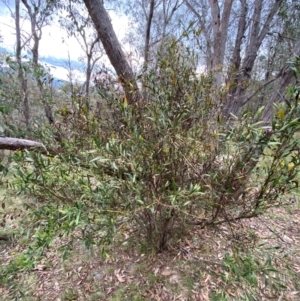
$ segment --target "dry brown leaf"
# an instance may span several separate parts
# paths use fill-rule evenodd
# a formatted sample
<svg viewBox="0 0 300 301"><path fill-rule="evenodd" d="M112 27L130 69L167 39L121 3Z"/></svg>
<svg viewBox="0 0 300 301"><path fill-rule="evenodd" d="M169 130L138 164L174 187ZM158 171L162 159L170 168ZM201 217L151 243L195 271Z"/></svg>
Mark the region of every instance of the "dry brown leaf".
<svg viewBox="0 0 300 301"><path fill-rule="evenodd" d="M46 269L46 266L41 264L42 265L38 265L32 270L35 271L42 271Z"/></svg>
<svg viewBox="0 0 300 301"><path fill-rule="evenodd" d="M179 282L179 276L177 274L173 274L170 278L169 280L171 284L178 284Z"/></svg>
<svg viewBox="0 0 300 301"><path fill-rule="evenodd" d="M122 283L123 282L125 282L126 277L124 276L122 271L120 270L122 269L119 269L114 272L114 273L118 281ZM121 274L119 273L122 272Z"/></svg>
<svg viewBox="0 0 300 301"><path fill-rule="evenodd" d="M282 239L287 243L288 243L292 244L294 242L293 239L286 235L284 235Z"/></svg>
<svg viewBox="0 0 300 301"><path fill-rule="evenodd" d="M173 272L170 267L166 267L162 270L161 275L165 276L169 276L173 274L174 274L174 270Z"/></svg>
<svg viewBox="0 0 300 301"><path fill-rule="evenodd" d="M203 288L205 289L202 289L199 295L200 299L199 297L199 300L207 301L205 300L210 300L209 297L209 290L207 288Z"/></svg>
<svg viewBox="0 0 300 301"><path fill-rule="evenodd" d="M290 295L298 295L299 293L299 291L293 291L288 293Z"/></svg>
<svg viewBox="0 0 300 301"><path fill-rule="evenodd" d="M203 281L204 283L208 283L208 282L211 278L211 277L208 273L206 277Z"/></svg>

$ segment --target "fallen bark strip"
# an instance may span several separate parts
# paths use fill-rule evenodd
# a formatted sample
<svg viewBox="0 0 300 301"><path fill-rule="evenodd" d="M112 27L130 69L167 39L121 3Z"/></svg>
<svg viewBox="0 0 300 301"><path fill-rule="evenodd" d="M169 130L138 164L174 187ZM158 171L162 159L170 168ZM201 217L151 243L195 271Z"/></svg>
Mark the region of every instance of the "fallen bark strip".
<svg viewBox="0 0 300 301"><path fill-rule="evenodd" d="M46 152L46 148L45 147L42 143L30 140L24 139L14 138L4 137L0 137L0 149L13 150L20 150L36 148L41 149L42 152Z"/></svg>

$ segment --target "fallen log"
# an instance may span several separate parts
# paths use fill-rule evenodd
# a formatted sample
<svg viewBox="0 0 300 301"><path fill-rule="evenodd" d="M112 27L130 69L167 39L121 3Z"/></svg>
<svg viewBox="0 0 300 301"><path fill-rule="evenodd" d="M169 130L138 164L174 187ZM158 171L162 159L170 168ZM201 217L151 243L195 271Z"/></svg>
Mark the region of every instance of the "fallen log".
<svg viewBox="0 0 300 301"><path fill-rule="evenodd" d="M30 140L24 139L15 138L5 137L0 137L0 149L13 150L20 150L37 148L41 150L42 152L46 152L46 148L45 147L42 143Z"/></svg>
<svg viewBox="0 0 300 301"><path fill-rule="evenodd" d="M0 150L31 150L36 151L43 154L47 156L51 156L51 157L59 154L62 150L62 148L58 147L47 147L46 149L45 145L39 142L31 140L15 138L5 137L1 137L0 135Z"/></svg>

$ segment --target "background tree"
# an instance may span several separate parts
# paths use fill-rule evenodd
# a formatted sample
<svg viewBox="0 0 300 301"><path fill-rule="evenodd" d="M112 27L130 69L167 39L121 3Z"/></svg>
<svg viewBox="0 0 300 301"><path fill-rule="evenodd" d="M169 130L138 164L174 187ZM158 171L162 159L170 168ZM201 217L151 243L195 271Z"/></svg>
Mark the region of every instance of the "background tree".
<svg viewBox="0 0 300 301"><path fill-rule="evenodd" d="M85 78L84 89L85 95L88 100L90 91L90 84L93 70L97 62L102 58L104 50L103 50L98 33L97 32L87 11L85 6L78 3L74 3L70 0L67 9L67 18L63 17L60 22L64 29L66 29L69 35L75 37L84 53L85 57L84 59Z"/></svg>
<svg viewBox="0 0 300 301"><path fill-rule="evenodd" d="M141 98L132 68L130 66L114 31L108 14L104 7L103 1L99 0L83 0L93 21L98 34L101 41L108 57L112 65L116 71L119 78L122 84L129 104L134 104Z"/></svg>
<svg viewBox="0 0 300 301"><path fill-rule="evenodd" d="M22 61L22 50L26 44L22 44L21 35L20 18L21 20L20 7L20 0L16 0L15 3L15 17L16 39L16 60L18 64L18 76L20 83L20 93L23 105L23 114L24 112L25 123L27 131L31 131L30 120L30 110L29 106L28 89L28 81L26 73L24 71Z"/></svg>
<svg viewBox="0 0 300 301"><path fill-rule="evenodd" d="M227 38L229 27L229 23L231 15L233 0L226 0L223 5L222 13L219 2L214 0L210 0L208 4L201 0L200 3L197 3L185 0L184 2L190 10L194 13L198 20L201 29L206 40L206 49L208 53L207 68L214 71L215 76L216 80L216 86L220 88L222 81L222 72L224 64L225 53ZM208 10L208 6L210 9L211 17L208 21L204 15ZM210 30L211 26L213 30L213 34L211 36Z"/></svg>
<svg viewBox="0 0 300 301"><path fill-rule="evenodd" d="M232 113L237 113L243 105L246 92L249 86L253 69L260 50L265 41L265 39L270 32L271 27L274 23L278 12L283 0L266 2L261 0L249 1L225 1L221 7L219 1L200 1L200 2L185 0L185 4L194 14L202 32L205 41L207 57L206 62L206 66L207 70L212 70L215 78L217 88L223 83L225 78L224 74L227 72L226 79L228 94L224 108L226 118Z"/></svg>
<svg viewBox="0 0 300 301"><path fill-rule="evenodd" d="M39 47L40 41L42 37L42 30L44 26L49 25L52 15L54 9L54 5L53 1L41 0L31 0L29 1L25 0L21 0L27 10L28 18L30 21L31 26L30 39L32 41L29 46L32 57L32 63L37 84L39 89L42 102L44 107L45 113L49 123L53 125L54 119L51 107L47 98L47 92L45 89L43 79L45 76L45 71L39 62Z"/></svg>
<svg viewBox="0 0 300 301"><path fill-rule="evenodd" d="M49 90L46 87L46 83L51 84L51 79L44 68L39 61L39 47L42 36L42 30L44 26L49 25L54 8L54 1L40 0L23 0L15 2L15 11L12 10L8 3L5 3L15 21L16 39L16 61L18 65L18 76L20 84L20 97L23 104L23 112L26 128L30 133L31 127L31 114L30 93L28 86L32 78L35 80L39 90L40 98L42 102L46 116L50 124L52 124L54 120L49 100L50 96ZM30 31L28 32L21 28L21 22L28 20L30 24ZM23 58L27 55L27 50L29 55L30 60L26 62Z"/></svg>
<svg viewBox="0 0 300 301"><path fill-rule="evenodd" d="M269 3L268 9L267 13L263 13L263 0L256 0L253 4L254 6L252 16L249 22L248 26L249 30L248 34L248 38L245 50L245 56L241 64L240 69L235 71L239 74L237 83L235 82L229 94L227 99L227 103L225 109L225 113L228 117L230 113L237 114L242 105L251 77L255 62L266 35L270 32L271 26L274 22L274 18L278 11L283 1L276 1L273 3ZM236 82L236 76L235 77L234 77ZM229 83L231 80L229 78Z"/></svg>
<svg viewBox="0 0 300 301"><path fill-rule="evenodd" d="M151 0L150 3L149 9L149 13L147 15L147 21L145 38L144 57L144 70L146 70L149 59L150 44L151 32L151 28L154 11L155 5L155 0Z"/></svg>
<svg viewBox="0 0 300 301"><path fill-rule="evenodd" d="M289 65L287 62L280 72L280 76L278 80L273 89L273 92L268 100L268 101L264 110L263 119L267 124L271 123L273 116L273 107L274 103L285 102L288 107L292 107L288 100L291 96L287 90L288 86L293 85L299 84L299 75L297 71L296 66L300 65L299 59L300 57L300 41L298 41L293 50L290 56ZM291 65L295 66L292 70ZM295 97L299 97L299 95L294 95Z"/></svg>
<svg viewBox="0 0 300 301"><path fill-rule="evenodd" d="M151 62L152 66L157 65L157 53L163 50L162 48L164 44L164 39L171 35L179 38L181 29L179 25L180 21L187 24L183 8L182 1L175 0L151 1L136 0L131 2L119 0L115 2L113 7L121 6L123 11L129 19L130 25L131 25L126 36L125 41L129 43L135 47L146 65Z"/></svg>

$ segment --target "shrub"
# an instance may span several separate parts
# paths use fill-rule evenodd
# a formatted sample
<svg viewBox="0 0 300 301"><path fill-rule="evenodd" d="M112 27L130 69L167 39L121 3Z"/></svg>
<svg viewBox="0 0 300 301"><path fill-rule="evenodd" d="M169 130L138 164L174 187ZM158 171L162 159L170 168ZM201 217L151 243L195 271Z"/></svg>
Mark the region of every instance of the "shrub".
<svg viewBox="0 0 300 301"><path fill-rule="evenodd" d="M132 235L137 235L148 242L148 246L158 251L165 250L178 236L183 234L186 227L204 227L256 216L275 206L281 206L292 201L290 193L298 187L297 174L299 165L298 144L295 136L299 129L297 88L293 88L288 106L281 104L277 106L277 115L271 127L266 127L260 121L261 109L255 114L245 113L238 125L229 130L219 121L214 99L213 82L211 77L196 74L194 66L187 63L187 51L175 41L171 41L168 50L168 55L160 59L158 68L143 75L143 83L148 99L132 107L127 106L126 97L122 102L116 96L114 105L118 118L110 129L93 118L93 126L86 132L82 131L66 140L60 154L50 158L33 152L16 153L17 170L15 183L20 192L26 192L37 197L38 205L33 206L37 227L35 248L47 247L55 235L71 235L76 230L77 236L84 240L87 245L112 243L116 231L126 230ZM85 112L86 118L81 119L81 130L90 123L92 112ZM222 162L222 169L216 162L221 158L228 158Z"/></svg>

